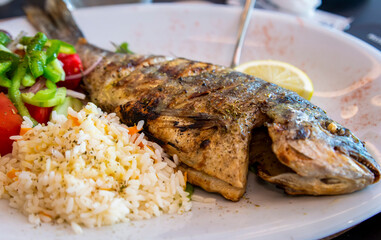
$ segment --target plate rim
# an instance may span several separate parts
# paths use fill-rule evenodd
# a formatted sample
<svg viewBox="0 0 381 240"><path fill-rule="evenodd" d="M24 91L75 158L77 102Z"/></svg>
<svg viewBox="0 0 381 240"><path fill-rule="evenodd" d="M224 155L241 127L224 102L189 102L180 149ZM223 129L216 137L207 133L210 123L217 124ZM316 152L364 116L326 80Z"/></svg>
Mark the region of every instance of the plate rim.
<svg viewBox="0 0 381 240"><path fill-rule="evenodd" d="M311 28L315 31L322 31L326 34L330 34L333 38L338 36L346 41L368 52L379 61L381 62L381 53L378 49L362 40L350 34L334 29L330 29L307 20L303 20L306 28ZM240 8L230 6L215 4L211 4L179 3L174 4L172 3L156 3L152 4L132 4L119 4L125 7L130 7L134 5L140 8L143 7L155 8L159 6L162 8L166 8L170 6L175 8L191 6L195 8L200 6L205 7L218 8L226 10L236 8L232 10L237 12L233 14L238 14ZM341 223L341 229L344 230L353 226L381 212L381 206L377 206L377 212L373 211L368 211L365 213L360 213L353 217L350 223ZM295 20L297 17L282 13L281 14L261 9L255 9L251 21L253 21L254 17L262 17L260 16L254 16L259 14L266 17L277 16L274 18L280 18L285 20L294 25ZM246 239L255 237L258 235L252 235L248 232L233 235L239 239ZM100 8L104 10L105 6L96 6L93 7L77 9L73 12L96 10ZM334 231L331 226L327 232L318 236L322 237L327 236L326 233L331 234L337 233L337 226ZM296 238L314 237L310 235L304 235L302 230L302 234L297 234ZM4 19L0 22L23 18L25 21L26 17L16 17L14 18ZM206 237L208 238L212 236L208 234L206 235L201 235L200 238ZM279 234L290 231L289 229L282 231L278 231ZM270 233L259 236L260 238L269 236ZM380 192L375 198L380 198L381 194ZM316 222L307 224L304 226L310 226ZM116 7L114 5L105 7ZM297 229L295 227L291 229ZM189 239L185 237L184 239Z"/></svg>

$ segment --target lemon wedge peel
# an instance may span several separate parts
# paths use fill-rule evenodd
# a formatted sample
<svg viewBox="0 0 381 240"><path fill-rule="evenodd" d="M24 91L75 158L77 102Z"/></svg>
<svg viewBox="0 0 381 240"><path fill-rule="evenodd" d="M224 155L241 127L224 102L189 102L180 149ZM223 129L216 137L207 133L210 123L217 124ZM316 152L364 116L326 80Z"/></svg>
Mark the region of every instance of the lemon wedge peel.
<svg viewBox="0 0 381 240"><path fill-rule="evenodd" d="M260 78L264 80L278 85L282 87L293 91L297 93L305 99L310 100L313 94L313 84L310 78L303 71L296 67L288 63L275 60L258 60L246 62L236 67L235 66L235 70Z"/></svg>

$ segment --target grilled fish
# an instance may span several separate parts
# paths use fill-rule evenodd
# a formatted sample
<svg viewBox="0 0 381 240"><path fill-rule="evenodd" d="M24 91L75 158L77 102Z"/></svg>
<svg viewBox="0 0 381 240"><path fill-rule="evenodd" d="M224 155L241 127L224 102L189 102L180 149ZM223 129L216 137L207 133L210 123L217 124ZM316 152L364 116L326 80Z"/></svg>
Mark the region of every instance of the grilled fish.
<svg viewBox="0 0 381 240"><path fill-rule="evenodd" d="M86 68L99 61L94 70L83 78L84 87L87 91L91 100L105 111L117 113L125 124L132 124L139 120L146 120L145 133L152 139L156 141L171 155L177 154L181 162L179 168L187 173L188 181L203 188L208 191L220 193L227 199L238 201L245 191L249 161L255 168L257 173L262 179L280 186L289 194L331 195L354 192L378 181L380 177L380 167L367 151L363 144L351 131L329 118L323 110L292 92L252 76L237 72L229 68L182 58L171 58L163 56L148 56L136 54L119 54L101 49L88 43L62 1L48 0L45 9L29 6L25 8L29 21L40 31L46 33L48 37L60 39L74 44Z"/></svg>

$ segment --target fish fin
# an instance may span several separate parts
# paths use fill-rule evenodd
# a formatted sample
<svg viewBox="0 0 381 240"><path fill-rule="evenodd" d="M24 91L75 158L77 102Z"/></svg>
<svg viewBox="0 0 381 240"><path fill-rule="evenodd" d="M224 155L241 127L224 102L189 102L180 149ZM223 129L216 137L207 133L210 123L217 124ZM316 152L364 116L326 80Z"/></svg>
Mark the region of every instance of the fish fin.
<svg viewBox="0 0 381 240"><path fill-rule="evenodd" d="M31 4L24 6L24 10L29 21L37 30L43 32L50 38L58 39L74 44L80 39L84 37L81 31L75 22L71 13L67 7L64 1L60 0L46 0L45 9L43 9L35 4Z"/></svg>

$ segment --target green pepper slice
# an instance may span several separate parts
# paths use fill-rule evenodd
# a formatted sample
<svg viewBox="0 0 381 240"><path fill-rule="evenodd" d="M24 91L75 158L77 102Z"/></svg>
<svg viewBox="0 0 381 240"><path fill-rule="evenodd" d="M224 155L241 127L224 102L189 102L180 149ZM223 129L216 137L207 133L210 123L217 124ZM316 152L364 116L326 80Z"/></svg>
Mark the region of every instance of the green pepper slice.
<svg viewBox="0 0 381 240"><path fill-rule="evenodd" d="M31 74L27 72L24 77L21 81L21 84L26 87L30 87L34 85L36 81L36 80Z"/></svg>
<svg viewBox="0 0 381 240"><path fill-rule="evenodd" d="M0 32L0 44L4 46L7 46L11 41L11 40L7 34L3 32Z"/></svg>
<svg viewBox="0 0 381 240"><path fill-rule="evenodd" d="M47 64L51 62L55 59L57 58L61 45L62 41L56 40L51 40L51 46L48 48L46 52L47 56L47 60L46 62Z"/></svg>
<svg viewBox="0 0 381 240"><path fill-rule="evenodd" d="M3 87L7 88L11 87L12 82L10 81L12 80L8 79L5 75L0 75L0 86Z"/></svg>
<svg viewBox="0 0 381 240"><path fill-rule="evenodd" d="M52 82L49 79L48 81L47 79L46 84L47 89L44 89L37 92L32 98L32 100L36 101L41 102L52 99L56 94L57 88L56 84Z"/></svg>
<svg viewBox="0 0 381 240"><path fill-rule="evenodd" d="M47 79L51 80L54 83L56 83L65 79L65 73L61 64L58 59L54 59L53 61L46 65L45 69L44 67L44 72L43 76Z"/></svg>
<svg viewBox="0 0 381 240"><path fill-rule="evenodd" d="M46 64L46 53L42 51L34 51L25 57L27 58L29 64L29 68L33 76L36 78L44 74L44 68Z"/></svg>
<svg viewBox="0 0 381 240"><path fill-rule="evenodd" d="M55 41L60 43L59 53L72 54L76 53L74 46L66 42L60 40L54 39L48 39L45 44L44 47L51 47ZM32 38L33 37L27 37L25 36L20 39L20 44L24 45L28 45L31 42Z"/></svg>
<svg viewBox="0 0 381 240"><path fill-rule="evenodd" d="M21 116L26 116L32 121L35 126L39 123L34 119L32 118L22 99L20 90L21 80L25 75L28 67L28 65L26 61L22 61L18 66L12 78L12 82L10 87L8 89L8 95L10 99L13 103Z"/></svg>
<svg viewBox="0 0 381 240"><path fill-rule="evenodd" d="M45 46L48 47L52 46L54 42L60 42L59 54L60 53L69 54L73 54L76 53L74 46L66 42L60 40L54 39L50 39L46 42Z"/></svg>
<svg viewBox="0 0 381 240"><path fill-rule="evenodd" d="M19 41L20 44L25 46L29 44L32 38L33 37L23 36Z"/></svg>
<svg viewBox="0 0 381 240"><path fill-rule="evenodd" d="M26 57L28 61L30 71L31 71L32 75L36 78L40 76L44 73L44 68L46 64L46 58L47 58L46 54L42 49L46 42L47 42L47 38L45 34L38 32L29 42L26 47Z"/></svg>
<svg viewBox="0 0 381 240"><path fill-rule="evenodd" d="M32 98L32 100L36 101L41 102L54 98L56 93L56 89L45 89L38 91Z"/></svg>
<svg viewBox="0 0 381 240"><path fill-rule="evenodd" d="M66 95L66 88L57 88L57 89L53 97L49 99L41 99L37 97L35 97L37 94L36 95L32 93L22 93L21 96L23 101L27 103L35 106L44 107L53 107L57 105L62 104L65 99ZM50 89L44 89L46 90L41 90L43 91L48 90Z"/></svg>
<svg viewBox="0 0 381 240"><path fill-rule="evenodd" d="M7 52L11 52L8 48L3 45L0 44L0 50L3 51Z"/></svg>
<svg viewBox="0 0 381 240"><path fill-rule="evenodd" d="M10 71L11 71L15 70L18 66L20 58L19 57L19 56L11 52L5 51L0 50L0 61L4 62L7 61L11 61L12 63L10 67Z"/></svg>
<svg viewBox="0 0 381 240"><path fill-rule="evenodd" d="M38 32L34 37L29 40L26 49L26 51L28 54L34 51L41 51L48 39L47 39L46 35L40 32Z"/></svg>
<svg viewBox="0 0 381 240"><path fill-rule="evenodd" d="M52 89L56 90L57 88L56 84L49 80L47 80L45 84L48 89Z"/></svg>
<svg viewBox="0 0 381 240"><path fill-rule="evenodd" d="M12 64L12 62L10 61L2 61L4 62L0 62L0 86L8 88L11 86L11 80L6 76L6 72L9 71Z"/></svg>
<svg viewBox="0 0 381 240"><path fill-rule="evenodd" d="M4 74L5 73L9 70L10 70L12 63L12 61L8 61L10 60L6 61L1 61L0 64L0 74Z"/></svg>

